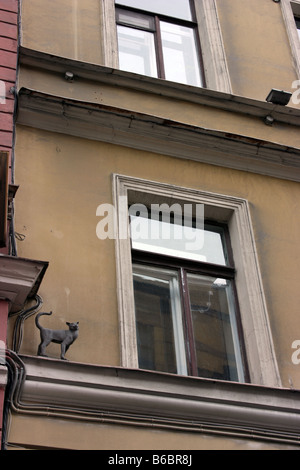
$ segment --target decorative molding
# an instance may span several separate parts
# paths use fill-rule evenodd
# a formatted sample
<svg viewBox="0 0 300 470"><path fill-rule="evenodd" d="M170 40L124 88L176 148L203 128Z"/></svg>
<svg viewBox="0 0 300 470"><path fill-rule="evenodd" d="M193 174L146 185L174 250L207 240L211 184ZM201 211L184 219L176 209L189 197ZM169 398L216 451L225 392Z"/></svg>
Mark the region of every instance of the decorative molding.
<svg viewBox="0 0 300 470"><path fill-rule="evenodd" d="M281 7L291 48L294 62L295 70L300 80L300 41L298 36L297 29L295 23L294 16L296 15L300 17L300 0L281 0Z"/></svg>
<svg viewBox="0 0 300 470"><path fill-rule="evenodd" d="M8 300L10 304L9 309L9 313L14 313L22 309L27 299L34 297L38 290L48 266L48 262L38 261L17 257L6 255L0 255L0 299Z"/></svg>
<svg viewBox="0 0 300 470"><path fill-rule="evenodd" d="M21 88L18 98L18 111L17 122L24 125L51 131L120 145L184 159L188 159L210 164L296 181L300 181L300 149L231 133L188 125L184 123L165 119L155 116L93 103L73 100Z"/></svg>
<svg viewBox="0 0 300 470"><path fill-rule="evenodd" d="M236 284L241 314L247 358L251 383L270 386L280 386L281 382L269 322L268 315L253 234L249 208L246 200L229 196L205 192L122 175L113 175L113 196L116 213L115 227L119 314L121 345L121 364L125 367L138 368L134 300L132 278L131 245L129 236L123 236L129 233L128 220L128 206L130 201L130 192L134 193L135 202L141 202L144 194L148 194L148 201L154 198L160 197L171 205L171 201L204 204L204 214L216 214L228 224L236 270Z"/></svg>
<svg viewBox="0 0 300 470"><path fill-rule="evenodd" d="M101 18L102 34L102 51L104 59L104 64L109 67L115 68L119 68L118 47L117 32L116 27L115 8L115 4L114 0L102 0L101 5L101 10L102 14Z"/></svg>
<svg viewBox="0 0 300 470"><path fill-rule="evenodd" d="M232 90L230 78L221 31L217 9L216 0L194 0L199 34L204 66L204 71L208 88L227 93L232 93Z"/></svg>
<svg viewBox="0 0 300 470"><path fill-rule="evenodd" d="M47 358L20 356L24 366L22 387L15 391L12 404L14 412L51 417L89 421L109 424L141 426L153 429L176 430L249 439L253 442L255 439L299 446L300 412L300 391L265 387L206 379L179 376L155 372L68 362Z"/></svg>
<svg viewBox="0 0 300 470"><path fill-rule="evenodd" d="M299 126L300 124L300 109L293 107L276 105L263 101L205 88L201 88L145 76L100 65L83 62L34 50L21 46L19 49L19 65L42 70L49 71L54 75L56 74L60 77L64 77L66 71L71 71L74 75L75 81L82 80L89 80L96 83L101 83L124 88L143 92L211 107L230 112L238 113L240 115L257 117L263 119L268 115L272 115L274 121Z"/></svg>
<svg viewBox="0 0 300 470"><path fill-rule="evenodd" d="M231 94L231 87L229 73L227 66L224 46L222 39L216 4L216 0L195 0L195 9L198 26L198 31L200 40L204 66L206 83L208 88ZM115 9L115 0L102 0L102 22L106 25L102 30L102 38L105 60L104 64L109 67L118 68L119 64L118 57L118 45L116 28Z"/></svg>

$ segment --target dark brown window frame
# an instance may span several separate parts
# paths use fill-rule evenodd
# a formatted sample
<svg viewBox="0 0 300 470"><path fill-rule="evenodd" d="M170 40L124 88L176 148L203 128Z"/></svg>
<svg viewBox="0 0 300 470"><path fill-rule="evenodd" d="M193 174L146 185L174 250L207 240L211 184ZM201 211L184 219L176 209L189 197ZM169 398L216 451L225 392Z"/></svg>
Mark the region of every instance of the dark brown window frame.
<svg viewBox="0 0 300 470"><path fill-rule="evenodd" d="M154 35L157 68L158 74L158 78L166 79L161 35L160 21L164 21L171 24L174 24L188 27L192 29L194 33L196 50L199 61L199 72L201 79L202 87L206 88L203 59L199 35L197 28L197 23L195 20L196 16L195 11L194 2L190 0L191 11L193 20L192 21L184 20L150 12L120 5L120 7L116 1L116 23L119 25L126 26L135 29L152 32ZM130 23L123 22L118 19L118 15L119 11L126 11L130 12L134 15L135 13L144 15L150 18L153 18L154 28L146 29Z"/></svg>
<svg viewBox="0 0 300 470"><path fill-rule="evenodd" d="M184 332L188 374L190 376L198 376L195 343L193 331L191 307L189 297L189 293L187 285L187 274L189 273L219 277L231 281L235 304L237 330L245 382L250 384L250 376L247 361L245 344L235 282L235 269L233 263L233 255L231 247L228 228L226 224L218 224L210 221L208 225L215 225L216 228L221 228L223 232L223 237L224 249L228 258L227 265L220 265L181 258L132 249L132 263L142 265L173 269L177 271L180 284Z"/></svg>

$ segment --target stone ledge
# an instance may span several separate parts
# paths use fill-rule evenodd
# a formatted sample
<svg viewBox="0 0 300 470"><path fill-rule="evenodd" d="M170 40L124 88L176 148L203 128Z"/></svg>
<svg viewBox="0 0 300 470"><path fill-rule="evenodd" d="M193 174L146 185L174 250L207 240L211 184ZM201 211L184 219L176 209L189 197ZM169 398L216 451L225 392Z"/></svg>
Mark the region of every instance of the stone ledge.
<svg viewBox="0 0 300 470"><path fill-rule="evenodd" d="M202 432L206 429L212 432L269 440L299 444L300 414L300 391L221 381L191 377L186 377L150 371L69 362L46 358L27 356L20 356L25 365L26 375L20 397L20 402L16 404L17 411L35 414L36 413L77 419L106 421L155 427L173 428L175 425L178 429Z"/></svg>
<svg viewBox="0 0 300 470"><path fill-rule="evenodd" d="M19 91L18 102L18 112L17 123L23 125L58 133L115 144L146 151L158 153L182 159L187 159L224 167L266 175L300 182L300 149L272 142L226 132L198 127L175 121L167 120L159 117L114 107L68 99L58 96L51 95L28 89L23 88Z"/></svg>

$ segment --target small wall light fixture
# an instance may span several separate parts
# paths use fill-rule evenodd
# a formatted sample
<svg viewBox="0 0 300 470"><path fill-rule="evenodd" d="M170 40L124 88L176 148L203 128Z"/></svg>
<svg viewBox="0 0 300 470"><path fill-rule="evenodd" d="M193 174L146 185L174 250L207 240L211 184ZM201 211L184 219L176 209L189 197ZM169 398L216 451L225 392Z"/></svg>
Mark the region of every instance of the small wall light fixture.
<svg viewBox="0 0 300 470"><path fill-rule="evenodd" d="M289 102L292 95L292 93L281 90L276 89L272 89L268 95L266 99L266 101L278 105L286 106Z"/></svg>
<svg viewBox="0 0 300 470"><path fill-rule="evenodd" d="M264 119L265 124L269 126L272 126L274 122L274 118L270 115L267 115Z"/></svg>
<svg viewBox="0 0 300 470"><path fill-rule="evenodd" d="M276 3L280 3L281 0L272 0Z"/></svg>
<svg viewBox="0 0 300 470"><path fill-rule="evenodd" d="M64 76L66 80L72 82L74 79L74 74L72 72L68 71L66 73L65 71L65 76Z"/></svg>

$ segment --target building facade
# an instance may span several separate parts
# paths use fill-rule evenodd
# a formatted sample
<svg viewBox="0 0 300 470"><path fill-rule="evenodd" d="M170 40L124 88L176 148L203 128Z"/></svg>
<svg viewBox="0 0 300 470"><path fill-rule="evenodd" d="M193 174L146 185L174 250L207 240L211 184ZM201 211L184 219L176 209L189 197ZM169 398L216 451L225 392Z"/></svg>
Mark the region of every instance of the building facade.
<svg viewBox="0 0 300 470"><path fill-rule="evenodd" d="M299 449L300 414L300 325L298 312L300 135L300 77L299 0L173 0L169 2L130 0L24 0L17 2L0 1L6 14L11 3L19 7L18 65L15 92L17 107L14 120L13 163L8 179L15 194L6 251L0 258L1 297L8 310L1 331L6 343L2 369L3 449L148 449L152 450L257 449Z"/></svg>

